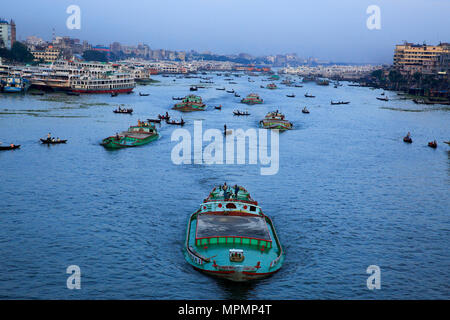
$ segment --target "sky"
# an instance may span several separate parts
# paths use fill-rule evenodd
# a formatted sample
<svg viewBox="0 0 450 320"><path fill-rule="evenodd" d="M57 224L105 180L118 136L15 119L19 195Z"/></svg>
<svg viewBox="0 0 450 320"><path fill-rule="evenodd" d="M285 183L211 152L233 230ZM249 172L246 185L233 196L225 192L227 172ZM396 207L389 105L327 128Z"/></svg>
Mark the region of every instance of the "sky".
<svg viewBox="0 0 450 320"><path fill-rule="evenodd" d="M115 41L128 45L146 43L153 49L210 51L221 54L247 53L258 56L275 54L296 53L301 57L310 57L337 62L358 63L392 63L394 46L406 40L410 42L433 44L450 41L450 0L121 0L24 0L20 1L4 1L0 6L0 17L16 20L18 40L23 40L32 35L51 41L53 27L57 36L68 36L88 41L94 45L101 44L108 45ZM81 29L71 31L65 26L69 15L65 10L71 5L78 5L81 10ZM370 5L377 5L380 9L381 30L368 30L366 22L371 15L366 12Z"/></svg>

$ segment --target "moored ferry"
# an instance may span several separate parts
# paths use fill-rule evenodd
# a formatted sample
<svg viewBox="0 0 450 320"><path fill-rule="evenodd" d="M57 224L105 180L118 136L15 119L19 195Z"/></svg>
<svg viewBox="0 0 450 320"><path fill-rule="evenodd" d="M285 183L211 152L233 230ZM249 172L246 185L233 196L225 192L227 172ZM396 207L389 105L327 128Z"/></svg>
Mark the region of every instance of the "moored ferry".
<svg viewBox="0 0 450 320"><path fill-rule="evenodd" d="M149 122L142 122L138 121L138 126L132 126L126 131L104 139L101 144L106 148L111 149L118 149L128 147L134 147L143 145L151 142L155 140L159 137L158 133L154 124Z"/></svg>
<svg viewBox="0 0 450 320"><path fill-rule="evenodd" d="M277 111L273 111L275 112L270 112L266 115L264 119L260 121L261 128L262 127L266 129L269 129L288 130L292 129L293 125L292 123L285 119L285 116Z"/></svg>
<svg viewBox="0 0 450 320"><path fill-rule="evenodd" d="M134 78L128 74L114 74L104 78L100 78L88 76L82 76L75 78L71 79L70 87L70 91L74 92L85 93L127 93L132 92L136 85Z"/></svg>
<svg viewBox="0 0 450 320"><path fill-rule="evenodd" d="M263 103L263 99L260 98L258 94L254 93L250 93L246 98L241 99L241 103L248 104L248 105L261 104Z"/></svg>
<svg viewBox="0 0 450 320"><path fill-rule="evenodd" d="M210 194L203 202L198 210L192 214L188 222L184 252L186 261L196 269L210 275L234 281L246 281L264 278L273 274L280 270L284 261L284 253L271 219L263 213L257 202L252 199L248 191L240 186L229 187L225 184L214 188Z"/></svg>
<svg viewBox="0 0 450 320"><path fill-rule="evenodd" d="M203 111L206 109L206 105L202 102L202 98L200 96L194 95L188 95L180 102L175 104L173 108L172 109L185 112L198 111Z"/></svg>

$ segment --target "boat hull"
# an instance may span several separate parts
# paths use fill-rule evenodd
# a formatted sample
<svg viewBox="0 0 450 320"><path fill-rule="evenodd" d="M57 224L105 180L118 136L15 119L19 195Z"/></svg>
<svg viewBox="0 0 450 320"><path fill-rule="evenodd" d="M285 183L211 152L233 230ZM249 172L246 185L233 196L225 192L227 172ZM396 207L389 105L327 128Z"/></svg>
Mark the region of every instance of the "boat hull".
<svg viewBox="0 0 450 320"><path fill-rule="evenodd" d="M224 279L235 282L245 282L255 280L260 280L271 276L280 270L278 269L272 272L264 273L258 273L239 271L215 271L207 270L200 268L196 266L193 266L194 269L203 273L209 276Z"/></svg>
<svg viewBox="0 0 450 320"><path fill-rule="evenodd" d="M138 139L131 137L123 137L118 140L117 140L115 136L109 137L103 140L101 144L103 146L108 149L118 149L141 146L149 143L157 139L159 135L155 134L143 139Z"/></svg>
<svg viewBox="0 0 450 320"><path fill-rule="evenodd" d="M91 93L95 94L114 93L130 93L132 92L134 88L124 88L122 89L104 89L100 90L90 89L72 89L71 92L80 93L87 93L87 94Z"/></svg>

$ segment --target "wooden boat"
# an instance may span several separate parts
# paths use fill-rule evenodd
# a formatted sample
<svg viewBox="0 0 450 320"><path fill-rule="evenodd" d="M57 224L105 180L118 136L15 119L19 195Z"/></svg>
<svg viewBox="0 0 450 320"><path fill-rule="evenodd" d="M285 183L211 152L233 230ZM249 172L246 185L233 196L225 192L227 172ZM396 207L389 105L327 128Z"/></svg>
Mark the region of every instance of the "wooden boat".
<svg viewBox="0 0 450 320"><path fill-rule="evenodd" d="M200 96L192 95L187 95L182 101L182 102L175 104L173 108L172 109L184 112L200 111L204 111L206 109L206 105L202 102L202 98Z"/></svg>
<svg viewBox="0 0 450 320"><path fill-rule="evenodd" d="M223 88L216 88L216 90L222 90L223 91L227 89Z"/></svg>
<svg viewBox="0 0 450 320"><path fill-rule="evenodd" d="M277 89L277 88L276 84L272 83L269 84L265 87L268 89L273 89L271 90L276 89Z"/></svg>
<svg viewBox="0 0 450 320"><path fill-rule="evenodd" d="M302 113L309 114L310 113L308 109L306 107L302 109Z"/></svg>
<svg viewBox="0 0 450 320"><path fill-rule="evenodd" d="M431 141L433 142L428 142L428 147L430 147L436 149L437 147L437 142L435 141Z"/></svg>
<svg viewBox="0 0 450 320"><path fill-rule="evenodd" d="M155 123L161 123L161 119L147 119L148 122Z"/></svg>
<svg viewBox="0 0 450 320"><path fill-rule="evenodd" d="M235 93L235 91L233 90L228 90L225 92L230 93Z"/></svg>
<svg viewBox="0 0 450 320"><path fill-rule="evenodd" d="M233 95L236 97L240 97L240 95L236 93Z"/></svg>
<svg viewBox="0 0 450 320"><path fill-rule="evenodd" d="M350 103L351 102L346 102L342 101L336 102L331 101L331 105L345 105Z"/></svg>
<svg viewBox="0 0 450 320"><path fill-rule="evenodd" d="M107 138L103 139L101 145L109 149L117 149L129 147L135 147L150 143L155 140L159 137L158 133L154 124L150 123L141 122L136 126L132 126L126 131Z"/></svg>
<svg viewBox="0 0 450 320"><path fill-rule="evenodd" d="M384 101L389 101L389 98L387 97L379 98L381 97L376 97L377 100Z"/></svg>
<svg viewBox="0 0 450 320"><path fill-rule="evenodd" d="M198 89L199 88L195 86L191 86L193 87L190 87L190 91L197 91Z"/></svg>
<svg viewBox="0 0 450 320"><path fill-rule="evenodd" d="M118 96L118 92L113 92L112 94L111 92L111 97L115 97Z"/></svg>
<svg viewBox="0 0 450 320"><path fill-rule="evenodd" d="M307 98L315 98L315 96L311 95L310 95L306 93L304 96Z"/></svg>
<svg viewBox="0 0 450 320"><path fill-rule="evenodd" d="M450 141L443 141L444 143L450 145Z"/></svg>
<svg viewBox="0 0 450 320"><path fill-rule="evenodd" d="M0 144L0 151L12 150L19 149L21 145L16 145L10 146L12 145L6 146L1 146Z"/></svg>
<svg viewBox="0 0 450 320"><path fill-rule="evenodd" d="M59 140L50 139L46 138L48 139L42 139L41 137L40 142L41 140L42 144L64 144L68 141L66 140L61 140L57 141Z"/></svg>
<svg viewBox="0 0 450 320"><path fill-rule="evenodd" d="M303 85L299 85L297 84L293 86L301 88L303 87Z"/></svg>
<svg viewBox="0 0 450 320"><path fill-rule="evenodd" d="M141 96L149 96L149 94L141 93L138 94Z"/></svg>
<svg viewBox="0 0 450 320"><path fill-rule="evenodd" d="M181 97L172 97L172 100L182 100L185 98Z"/></svg>
<svg viewBox="0 0 450 320"><path fill-rule="evenodd" d="M132 108L128 109L122 109L120 108L112 111L115 113L122 114L131 114L133 113L133 109Z"/></svg>
<svg viewBox="0 0 450 320"><path fill-rule="evenodd" d="M295 96L295 94L291 94L289 95L290 94L286 95L287 97L294 98Z"/></svg>
<svg viewBox="0 0 450 320"><path fill-rule="evenodd" d="M222 106L220 106L222 105L218 106L213 107L218 110L221 110Z"/></svg>
<svg viewBox="0 0 450 320"><path fill-rule="evenodd" d="M185 122L182 118L181 121L177 121L173 120L172 121L166 120L166 124L171 125L178 125L182 126L186 123Z"/></svg>
<svg viewBox="0 0 450 320"><path fill-rule="evenodd" d="M411 137L409 136L405 136L403 139L404 142L407 143L412 143L413 142Z"/></svg>
<svg viewBox="0 0 450 320"><path fill-rule="evenodd" d="M233 114L237 116L247 116L251 114L247 111L243 112L238 110L234 110L236 111L233 111Z"/></svg>
<svg viewBox="0 0 450 320"><path fill-rule="evenodd" d="M242 103L250 105L258 104L262 104L263 103L263 99L260 98L258 94L254 93L252 93L247 96L247 97L242 99L241 102Z"/></svg>
<svg viewBox="0 0 450 320"><path fill-rule="evenodd" d="M292 123L287 120L286 120L284 115L277 111L273 112L270 112L266 115L264 119L260 121L260 124L262 128L269 129L277 129L283 131L292 129L293 125Z"/></svg>
<svg viewBox="0 0 450 320"><path fill-rule="evenodd" d="M270 218L263 213L257 202L253 200L247 190L241 186L231 188L223 186L216 186L196 211L190 217L187 226L184 254L186 260L194 269L213 276L239 282L260 279L270 276L279 271L283 264L285 255L275 230L273 223Z"/></svg>

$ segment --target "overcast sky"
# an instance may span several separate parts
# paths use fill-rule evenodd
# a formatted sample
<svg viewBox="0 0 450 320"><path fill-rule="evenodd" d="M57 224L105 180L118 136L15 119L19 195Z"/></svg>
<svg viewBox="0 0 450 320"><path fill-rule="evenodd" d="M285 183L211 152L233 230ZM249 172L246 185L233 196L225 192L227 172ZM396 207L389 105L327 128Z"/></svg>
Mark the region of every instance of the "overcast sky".
<svg viewBox="0 0 450 320"><path fill-rule="evenodd" d="M20 1L1 1L0 17L15 20L19 40L34 35L50 41L54 27L57 35L68 36L87 40L93 44L109 44L114 41L130 45L140 42L146 43L153 49L210 51L223 54L244 52L255 55L263 55L281 53L296 53L302 57L311 57L339 62L372 63L391 63L394 46L404 40L421 43L436 44L440 41L450 43L450 0L262 0L87 0L24 0ZM81 8L81 30L70 30L66 28L67 7L74 4ZM378 5L381 10L381 30L369 30L365 24L369 16L366 12L369 5Z"/></svg>

